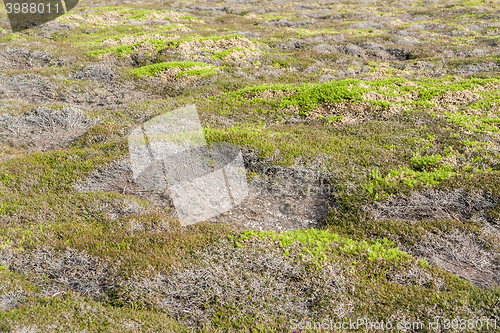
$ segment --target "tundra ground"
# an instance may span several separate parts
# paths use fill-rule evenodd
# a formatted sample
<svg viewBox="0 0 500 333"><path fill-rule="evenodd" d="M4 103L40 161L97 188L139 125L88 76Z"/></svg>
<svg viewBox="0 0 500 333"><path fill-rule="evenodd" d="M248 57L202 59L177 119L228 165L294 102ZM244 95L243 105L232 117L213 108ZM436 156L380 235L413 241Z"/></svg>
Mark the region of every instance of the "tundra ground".
<svg viewBox="0 0 500 333"><path fill-rule="evenodd" d="M457 332L462 331L495 331L500 323L500 1L473 1L346 1L330 2L259 0L112 2L83 0L69 13L43 25L15 33L10 30L5 8L0 5L0 332L292 332L295 323L328 319L341 323L367 318L373 322L423 322L425 328L411 327L407 331ZM196 104L207 142L229 142L242 148L250 195L235 209L201 223L184 227L178 221L167 191L146 191L133 181L127 139L132 130L149 119L188 104ZM474 320L474 326L431 329L426 325L439 319L442 324L453 319Z"/></svg>

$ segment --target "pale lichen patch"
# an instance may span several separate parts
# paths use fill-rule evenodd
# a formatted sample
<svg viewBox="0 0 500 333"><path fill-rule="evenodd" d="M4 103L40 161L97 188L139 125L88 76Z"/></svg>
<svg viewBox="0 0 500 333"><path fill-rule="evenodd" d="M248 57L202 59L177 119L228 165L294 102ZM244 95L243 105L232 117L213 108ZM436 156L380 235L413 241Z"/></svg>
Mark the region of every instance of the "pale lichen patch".
<svg viewBox="0 0 500 333"><path fill-rule="evenodd" d="M236 61L250 57L260 55L260 51L256 47L256 45L246 38L235 36L235 37L219 39L210 39L187 41L179 45L178 50L181 54L195 57L202 52L208 52L215 55L223 53L221 57L223 60L230 61Z"/></svg>
<svg viewBox="0 0 500 333"><path fill-rule="evenodd" d="M167 40L175 40L179 39L179 35L171 35L167 36L158 34L147 34L136 36L126 36L119 39L113 39L113 38L105 40L100 45L109 47L123 45L132 45L149 40L158 40L162 41Z"/></svg>
<svg viewBox="0 0 500 333"><path fill-rule="evenodd" d="M437 96L432 99L432 102L439 106L452 105L456 106L461 105L467 105L478 101L482 98L480 95L467 90L461 91L447 91L443 96Z"/></svg>

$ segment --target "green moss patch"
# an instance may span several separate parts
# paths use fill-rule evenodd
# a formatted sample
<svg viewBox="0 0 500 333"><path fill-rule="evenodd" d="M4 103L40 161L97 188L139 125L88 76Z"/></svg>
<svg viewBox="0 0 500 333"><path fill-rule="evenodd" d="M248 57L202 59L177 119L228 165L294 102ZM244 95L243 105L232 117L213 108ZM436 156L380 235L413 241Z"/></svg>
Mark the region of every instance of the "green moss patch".
<svg viewBox="0 0 500 333"><path fill-rule="evenodd" d="M193 76L199 76L203 77L217 74L216 73L216 69L212 66L204 63L187 61L185 62L171 62L155 64L135 69L129 72L139 77L146 76L153 77L167 70L176 68L181 70L177 75L178 77ZM195 67L204 67L197 69L192 69Z"/></svg>
<svg viewBox="0 0 500 333"><path fill-rule="evenodd" d="M346 254L357 256L361 256L371 261L381 259L391 261L400 261L409 259L407 254L391 246L395 245L386 239L369 243L365 241L355 241L349 238L340 236L327 230L308 229L282 233L277 233L273 231L265 232L261 232L247 231L240 236L233 239L239 247L245 241L254 237L263 240L268 239L279 242L279 246L285 250L285 255L289 254L287 249L295 242L301 245L303 254L311 256L316 264L321 267L320 262L327 260L327 253L334 251L339 251Z"/></svg>
<svg viewBox="0 0 500 333"><path fill-rule="evenodd" d="M302 115L306 116L313 110L326 103L335 104L342 102L367 102L375 106L386 108L395 105L405 105L411 108L426 109L438 105L447 105L445 97L447 93L452 92L468 91L474 88L490 87L500 82L498 79L491 78L485 79L472 78L460 80L455 80L451 78L433 80L425 79L414 81L410 81L403 79L391 79L372 81L362 81L358 79L349 79L318 84L288 85L272 85L268 84L245 88L240 90L209 98L212 102L223 99L226 103L231 102L238 106L245 103L259 104L260 100L252 100L247 97L265 91L287 91L292 93L280 98L270 105L276 110L281 110L293 107L297 108ZM500 101L496 90L490 88L477 94L481 97L481 101L473 101L469 103L471 108L479 110L487 110ZM485 126L493 126L498 122L496 118L492 119L483 117L479 120ZM400 98L406 94L415 94L416 98ZM372 99L374 95L378 99Z"/></svg>

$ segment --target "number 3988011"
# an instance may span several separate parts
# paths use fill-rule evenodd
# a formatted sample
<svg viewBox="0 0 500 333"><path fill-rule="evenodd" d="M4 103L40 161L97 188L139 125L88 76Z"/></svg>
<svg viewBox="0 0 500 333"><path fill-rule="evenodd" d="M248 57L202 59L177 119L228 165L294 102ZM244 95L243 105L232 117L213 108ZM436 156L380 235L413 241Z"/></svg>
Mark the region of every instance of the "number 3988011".
<svg viewBox="0 0 500 333"><path fill-rule="evenodd" d="M18 14L49 14L54 13L58 14L62 9L58 3L53 4L49 3L5 3L7 14L13 13Z"/></svg>

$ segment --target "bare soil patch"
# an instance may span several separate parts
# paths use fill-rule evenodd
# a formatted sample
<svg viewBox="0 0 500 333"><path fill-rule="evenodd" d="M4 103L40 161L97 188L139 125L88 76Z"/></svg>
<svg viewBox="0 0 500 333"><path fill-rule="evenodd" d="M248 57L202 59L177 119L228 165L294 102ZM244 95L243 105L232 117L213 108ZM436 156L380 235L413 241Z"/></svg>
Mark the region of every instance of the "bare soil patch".
<svg viewBox="0 0 500 333"><path fill-rule="evenodd" d="M249 196L236 207L229 211L206 221L210 223L224 223L233 225L242 230L269 230L282 231L307 228L318 226L326 219L329 207L333 204L331 197L332 185L328 183L326 175L302 168L269 167L265 162L259 161L254 153L248 152L243 156L248 171L257 172L258 176L249 181ZM110 163L107 168L95 170L89 177L75 185L75 190L84 192L95 191L115 192L147 200L162 208L174 209L168 190L147 191L136 184L133 178L131 167L128 161Z"/></svg>

